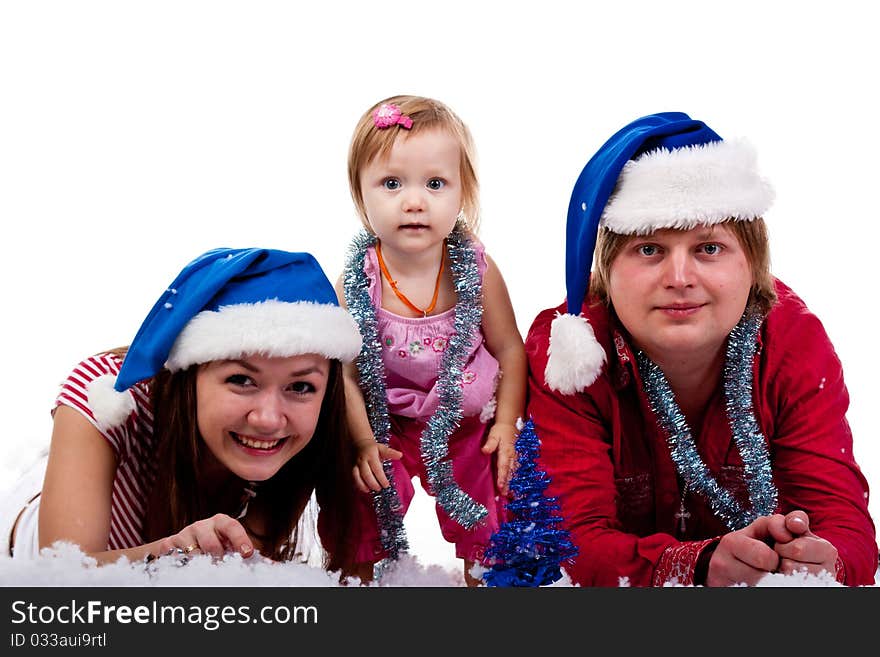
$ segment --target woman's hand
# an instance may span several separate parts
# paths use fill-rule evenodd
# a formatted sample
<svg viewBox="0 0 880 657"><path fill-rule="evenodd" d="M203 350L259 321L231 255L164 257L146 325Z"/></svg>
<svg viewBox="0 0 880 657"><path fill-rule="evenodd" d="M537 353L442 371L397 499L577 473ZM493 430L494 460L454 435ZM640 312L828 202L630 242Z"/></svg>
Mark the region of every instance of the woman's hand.
<svg viewBox="0 0 880 657"><path fill-rule="evenodd" d="M358 453L353 472L356 487L362 492L378 491L391 485L384 472L383 465L383 460L397 460L402 458L403 453L375 440L363 440L355 443Z"/></svg>
<svg viewBox="0 0 880 657"><path fill-rule="evenodd" d="M173 552L178 549L182 550L184 554L203 553L219 558L228 552L236 552L247 558L254 552L254 546L244 527L240 522L225 514L216 514L210 518L204 519L191 524L176 534L162 539L155 544L158 557Z"/></svg>
<svg viewBox="0 0 880 657"><path fill-rule="evenodd" d="M481 450L485 454L490 454L497 451L497 487L503 496L509 493L509 481L513 473L516 457L515 443L517 436L517 431L514 424L494 423L490 429L486 441Z"/></svg>

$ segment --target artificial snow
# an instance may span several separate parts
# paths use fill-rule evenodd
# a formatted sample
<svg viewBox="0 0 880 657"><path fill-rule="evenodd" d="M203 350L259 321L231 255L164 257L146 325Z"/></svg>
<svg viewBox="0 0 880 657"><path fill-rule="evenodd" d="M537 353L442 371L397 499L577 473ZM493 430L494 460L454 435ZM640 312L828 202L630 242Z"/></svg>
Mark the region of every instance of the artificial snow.
<svg viewBox="0 0 880 657"><path fill-rule="evenodd" d="M354 576L341 583L338 573L329 573L319 567L295 562L277 563L257 555L245 559L238 554L231 553L218 561L207 555L198 555L185 560L175 556L163 556L147 564L142 561L132 562L124 557L114 563L98 566L95 559L83 553L77 546L70 543L59 542L41 551L40 556L31 560L0 557L0 586L85 586L202 587L206 586L245 587L320 587L359 586L361 581ZM386 570L380 580L373 582L368 586L421 587L446 587L465 586L460 571L451 571L436 565L423 566L415 556L406 555Z"/></svg>
<svg viewBox="0 0 880 657"><path fill-rule="evenodd" d="M246 559L237 554L230 554L219 561L207 555L194 556L185 562L174 556L164 556L148 564L121 559L115 563L98 566L95 559L86 555L73 544L60 542L42 550L38 558L28 560L0 557L0 586L43 587L74 586L114 587L119 586L164 587L318 587L361 586L360 580L354 576L341 583L338 573L329 573L318 567L300 563L276 563L257 555ZM385 570L380 579L367 585L373 587L465 587L461 570L451 570L435 564L423 565L415 555L405 555ZM797 573L792 575L770 574L761 580L757 587L841 587L830 574L816 575ZM546 588L575 586L564 571L562 578ZM628 578L621 576L619 586L630 586ZM471 574L479 577L483 570L475 567ZM875 581L880 581L879 570Z"/></svg>

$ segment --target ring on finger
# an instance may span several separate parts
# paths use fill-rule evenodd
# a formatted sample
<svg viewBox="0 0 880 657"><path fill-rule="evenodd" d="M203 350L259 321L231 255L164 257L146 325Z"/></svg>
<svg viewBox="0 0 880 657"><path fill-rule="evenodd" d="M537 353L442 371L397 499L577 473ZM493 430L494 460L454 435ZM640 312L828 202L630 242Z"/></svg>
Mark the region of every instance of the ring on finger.
<svg viewBox="0 0 880 657"><path fill-rule="evenodd" d="M197 543L196 544L192 544L188 545L184 548L183 547L183 552L184 554L188 554L192 552L197 549L199 547Z"/></svg>

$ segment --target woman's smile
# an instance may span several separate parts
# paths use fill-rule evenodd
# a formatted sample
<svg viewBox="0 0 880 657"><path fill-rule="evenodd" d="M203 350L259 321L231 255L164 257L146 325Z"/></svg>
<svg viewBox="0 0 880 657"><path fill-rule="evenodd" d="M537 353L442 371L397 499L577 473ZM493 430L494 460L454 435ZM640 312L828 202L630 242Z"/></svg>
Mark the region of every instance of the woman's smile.
<svg viewBox="0 0 880 657"><path fill-rule="evenodd" d="M288 436L273 439L263 438L238 433L230 431L229 433L235 443L248 453L259 455L270 455L278 452L288 439Z"/></svg>

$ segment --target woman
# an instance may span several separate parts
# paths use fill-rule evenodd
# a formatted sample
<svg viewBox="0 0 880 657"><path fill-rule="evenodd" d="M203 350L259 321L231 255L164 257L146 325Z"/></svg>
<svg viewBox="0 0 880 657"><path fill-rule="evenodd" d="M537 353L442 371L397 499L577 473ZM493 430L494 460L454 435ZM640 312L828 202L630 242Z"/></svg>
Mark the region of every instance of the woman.
<svg viewBox="0 0 880 657"><path fill-rule="evenodd" d="M567 569L575 582L584 585L662 585L669 582L710 585L753 584L769 572L827 571L847 585L873 584L877 561L874 527L867 508L868 486L853 457L851 434L845 418L848 401L841 365L820 322L789 288L771 276L764 214L772 200L772 190L756 171L754 151L745 143L724 141L706 125L678 112L641 117L615 134L586 165L572 193L567 230L567 305L539 313L525 342L530 366L529 411L541 440L541 464L552 480L547 492L559 497L564 523L580 553ZM595 247L595 271L589 275Z"/></svg>
<svg viewBox="0 0 880 657"><path fill-rule="evenodd" d="M342 364L356 357L362 342L352 317L338 305L333 287L312 255L263 249L214 249L189 263L154 305L129 348L100 354L81 362L64 383L56 402L52 440L42 492L19 515L9 543L14 557L27 557L59 540L72 541L103 564L124 556L134 560L171 552L250 555L257 551L277 561L295 558L309 537L297 534L297 525L314 492L320 508L318 524L330 571L350 568L348 533L354 490L349 478L353 463L344 414Z"/></svg>

